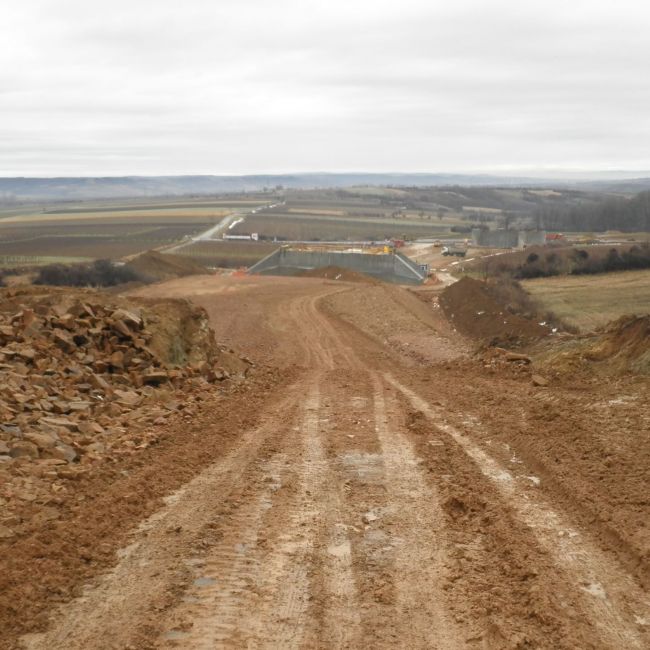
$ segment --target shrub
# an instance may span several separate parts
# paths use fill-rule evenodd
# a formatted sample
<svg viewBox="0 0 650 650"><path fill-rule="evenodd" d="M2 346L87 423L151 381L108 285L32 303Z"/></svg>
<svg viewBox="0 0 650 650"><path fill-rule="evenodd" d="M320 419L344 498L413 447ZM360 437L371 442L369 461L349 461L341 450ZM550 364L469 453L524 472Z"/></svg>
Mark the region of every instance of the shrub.
<svg viewBox="0 0 650 650"><path fill-rule="evenodd" d="M77 287L86 286L100 287L113 286L129 282L142 280L141 276L131 268L124 266L116 266L109 260L97 260L90 264L65 265L61 264L54 264L45 266L40 269L33 283L39 285L62 286L73 286Z"/></svg>

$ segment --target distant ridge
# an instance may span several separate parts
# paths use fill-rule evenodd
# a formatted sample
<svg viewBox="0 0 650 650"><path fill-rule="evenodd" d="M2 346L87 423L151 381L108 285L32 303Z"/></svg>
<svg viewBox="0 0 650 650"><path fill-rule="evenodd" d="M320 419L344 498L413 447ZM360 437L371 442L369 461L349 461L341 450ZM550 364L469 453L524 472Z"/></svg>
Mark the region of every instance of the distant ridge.
<svg viewBox="0 0 650 650"><path fill-rule="evenodd" d="M292 189L307 189L361 186L451 186L455 185L472 186L562 186L588 187L611 191L638 191L650 187L650 178L611 179L599 178L595 180L528 177L509 177L484 174L374 173L302 173L296 174L226 176L214 175L89 177L28 178L24 177L0 178L0 202L57 200L72 201L77 200L200 195L211 195L232 192L253 192L279 186Z"/></svg>

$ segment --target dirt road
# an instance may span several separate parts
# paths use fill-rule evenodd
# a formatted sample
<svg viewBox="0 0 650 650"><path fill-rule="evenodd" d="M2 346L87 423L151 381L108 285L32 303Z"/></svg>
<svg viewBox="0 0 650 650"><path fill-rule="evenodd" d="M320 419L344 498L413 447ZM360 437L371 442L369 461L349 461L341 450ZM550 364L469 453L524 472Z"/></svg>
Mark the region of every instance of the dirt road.
<svg viewBox="0 0 650 650"><path fill-rule="evenodd" d="M454 331L416 298L402 290L362 287L318 280L205 277L170 282L147 290L149 294L190 296L208 309L219 336L253 357L286 369L292 380L269 395L255 425L240 432L229 449L209 460L191 480L166 496L164 506L140 523L112 569L87 586L82 596L53 610L48 631L23 637L22 646L33 649L166 648L646 648L650 643L650 615L644 586L647 567L645 523L638 521L624 548L605 536L597 515L588 521L558 486L559 477L540 473L515 446L506 449L490 428L501 420L485 420L484 402L472 402L472 391L502 396L506 384L450 367L452 358L462 367L466 347ZM527 415L529 392L512 383L514 405ZM233 399L231 408L246 411L246 402Z"/></svg>

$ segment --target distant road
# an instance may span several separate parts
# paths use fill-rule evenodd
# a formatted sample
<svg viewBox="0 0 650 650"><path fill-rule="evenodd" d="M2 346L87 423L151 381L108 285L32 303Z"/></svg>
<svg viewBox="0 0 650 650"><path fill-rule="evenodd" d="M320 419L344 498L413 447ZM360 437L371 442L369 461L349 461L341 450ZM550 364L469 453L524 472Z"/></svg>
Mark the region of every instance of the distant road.
<svg viewBox="0 0 650 650"><path fill-rule="evenodd" d="M247 216L254 214L263 210L273 208L279 204L271 204L258 207L251 210L245 211L238 210L228 215L216 224L207 230L173 247L166 250L167 253L175 253L184 248L191 245L196 242L212 240L216 238L228 229L233 227L235 223L243 222Z"/></svg>

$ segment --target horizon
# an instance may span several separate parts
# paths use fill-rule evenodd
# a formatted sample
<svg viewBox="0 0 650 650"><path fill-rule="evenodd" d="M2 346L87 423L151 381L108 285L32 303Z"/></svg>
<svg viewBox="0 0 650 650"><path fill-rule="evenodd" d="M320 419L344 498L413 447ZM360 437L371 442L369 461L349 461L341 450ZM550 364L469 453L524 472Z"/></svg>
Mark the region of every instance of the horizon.
<svg viewBox="0 0 650 650"><path fill-rule="evenodd" d="M281 177L339 176L457 176L531 180L550 181L577 180L644 180L650 177L650 170L601 169L593 170L565 169L549 170L514 170L510 171L498 170L490 171L478 170L456 171L388 171L346 170L342 171L314 170L279 172L213 173L149 173L78 174L0 174L0 179L7 180L23 179L32 180L75 179L134 178L189 178L194 177L217 178Z"/></svg>

